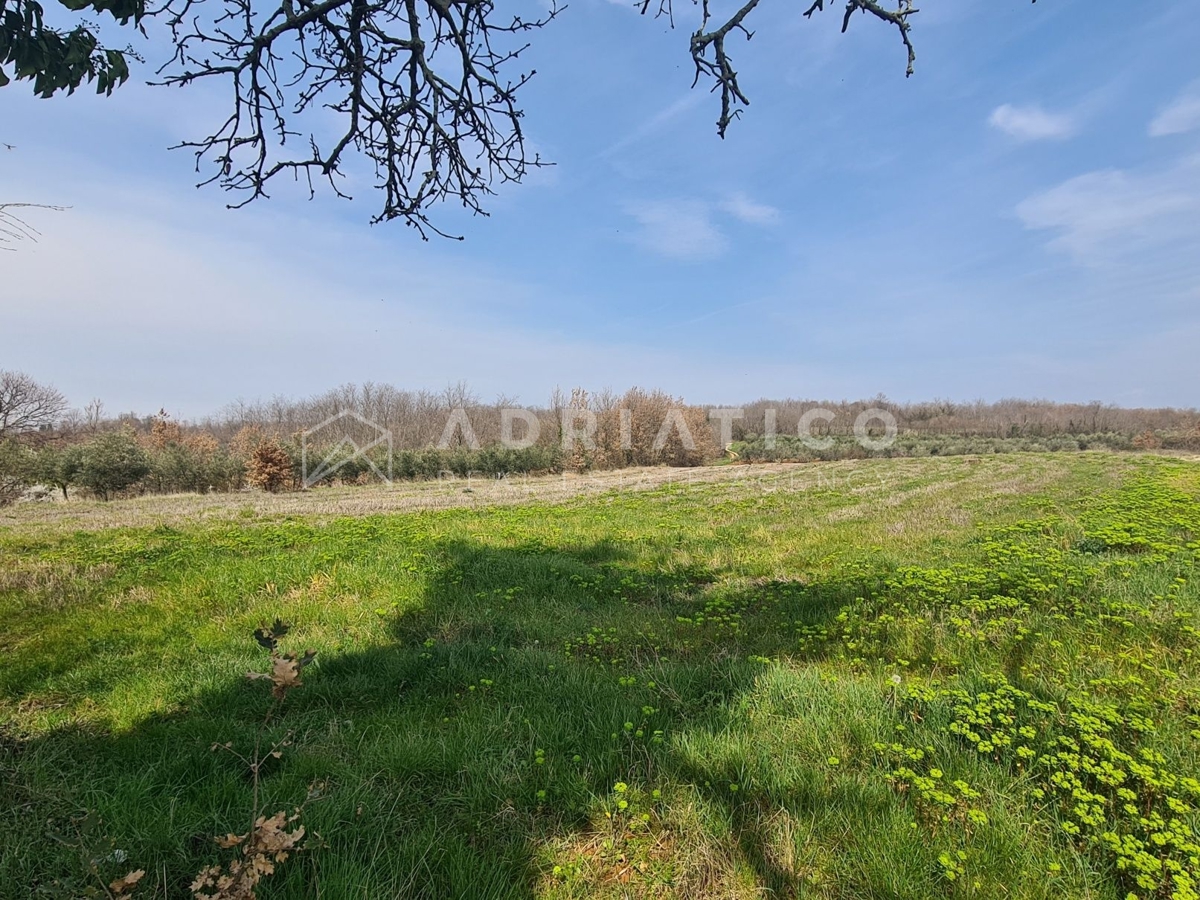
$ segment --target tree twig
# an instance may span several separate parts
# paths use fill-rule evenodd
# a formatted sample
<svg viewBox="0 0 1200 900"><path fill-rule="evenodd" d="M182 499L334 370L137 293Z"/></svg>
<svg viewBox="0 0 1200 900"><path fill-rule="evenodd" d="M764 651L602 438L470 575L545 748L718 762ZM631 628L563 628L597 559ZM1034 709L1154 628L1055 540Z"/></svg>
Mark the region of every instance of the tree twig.
<svg viewBox="0 0 1200 900"><path fill-rule="evenodd" d="M540 18L498 21L493 0L281 0L273 9L248 0L168 0L154 13L167 15L177 49L173 59L159 71L163 84L180 86L203 80L223 81L233 92L229 117L207 136L178 145L195 151L198 172L208 169L204 180L245 196L229 205L235 209L266 195L270 184L283 174L303 181L312 196L314 179L324 180L338 196L349 197L355 174L344 171L352 150L366 158L384 202L372 222L401 219L421 233L452 236L429 219L430 206L452 199L473 214L486 215L481 203L497 183L520 181L530 168L547 164L526 143L516 96L535 72L509 72L527 46L519 36L548 24L563 8L553 4Z"/></svg>

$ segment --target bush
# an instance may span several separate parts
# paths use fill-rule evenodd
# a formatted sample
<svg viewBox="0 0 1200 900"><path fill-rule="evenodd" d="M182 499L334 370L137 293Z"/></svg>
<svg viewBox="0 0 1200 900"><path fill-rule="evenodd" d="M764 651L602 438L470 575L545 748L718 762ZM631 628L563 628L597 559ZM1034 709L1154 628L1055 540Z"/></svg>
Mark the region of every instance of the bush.
<svg viewBox="0 0 1200 900"><path fill-rule="evenodd" d="M11 440L0 441L0 507L8 505L19 499L31 483L32 467L34 460L31 453L24 447Z"/></svg>
<svg viewBox="0 0 1200 900"><path fill-rule="evenodd" d="M124 430L101 434L82 448L77 481L105 501L137 484L151 472L149 459L131 431Z"/></svg>
<svg viewBox="0 0 1200 900"><path fill-rule="evenodd" d="M633 387L615 404L597 414L598 425L596 438L595 465L601 468L662 465L686 467L702 465L705 461L721 457L724 448L718 446L707 410L701 407L685 405L682 400L659 390L648 391ZM622 434L621 410L626 410L628 434ZM678 418L667 424L668 417L676 414Z"/></svg>
<svg viewBox="0 0 1200 900"><path fill-rule="evenodd" d="M1065 452L1094 449L1129 450L1133 445L1129 436L1115 433L1056 435L1035 439L1024 437L995 437L960 435L931 436L909 432L900 434L892 445L881 450L867 451L849 434L821 435L833 439L831 447L820 449L809 447L796 435L780 434L775 437L775 447L768 448L762 435L747 435L743 441L734 442L731 448L737 459L743 462L803 462L874 457L914 457L971 455L1019 452Z"/></svg>
<svg viewBox="0 0 1200 900"><path fill-rule="evenodd" d="M209 435L200 434L174 442L153 442L155 447L150 454L151 471L150 480L153 490L164 493L182 491L204 493L210 490L231 490L240 485L243 479L242 463L236 460Z"/></svg>
<svg viewBox="0 0 1200 900"><path fill-rule="evenodd" d="M278 492L294 485L296 468L292 457L279 441L273 438L266 438L259 441L251 453L246 465L246 478L251 485L272 493Z"/></svg>
<svg viewBox="0 0 1200 900"><path fill-rule="evenodd" d="M1140 450L1149 450L1160 449L1162 446L1162 441L1154 431L1150 430L1146 430L1133 439L1133 448Z"/></svg>
<svg viewBox="0 0 1200 900"><path fill-rule="evenodd" d="M59 448L45 447L38 453L34 467L34 474L37 481L61 491L64 500L69 499L69 488L79 484L82 474L84 459L84 448L78 444Z"/></svg>
<svg viewBox="0 0 1200 900"><path fill-rule="evenodd" d="M401 450L389 456L385 449L371 454L369 458L361 455L328 458L327 474L316 480L317 484L365 484L376 480L375 470L384 475L390 471L392 480L435 480L448 474L467 479L471 475L499 477L512 474L552 473L561 471L561 452L558 447L537 445L525 448L508 448L498 443L477 450L461 447L450 449ZM309 450L309 477L315 473L317 465L323 461L322 450Z"/></svg>

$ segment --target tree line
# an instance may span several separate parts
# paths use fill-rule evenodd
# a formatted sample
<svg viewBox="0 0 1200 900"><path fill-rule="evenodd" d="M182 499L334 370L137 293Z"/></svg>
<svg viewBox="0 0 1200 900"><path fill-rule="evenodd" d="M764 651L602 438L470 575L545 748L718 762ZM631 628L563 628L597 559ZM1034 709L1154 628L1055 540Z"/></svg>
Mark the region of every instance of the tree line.
<svg viewBox="0 0 1200 900"><path fill-rule="evenodd" d="M386 479L419 479L549 473L652 465L693 466L720 460L746 462L829 459L874 455L909 456L1037 450L1200 448L1200 412L1183 409L1128 409L1098 403L1074 404L1009 399L1000 401L895 403L882 396L860 401L760 400L729 410L689 403L664 391L633 388L623 393L555 390L545 405L524 408L507 395L486 403L462 381L438 392L408 391L384 384L347 385L310 397L232 403L214 415L193 421L179 420L163 410L151 415L108 414L99 400L74 409L60 392L22 373L0 371L0 504L51 492L66 499L80 492L103 499L135 493L209 492L254 489L277 491ZM866 448L854 439L854 422L881 410L895 421L896 439L881 449Z"/></svg>

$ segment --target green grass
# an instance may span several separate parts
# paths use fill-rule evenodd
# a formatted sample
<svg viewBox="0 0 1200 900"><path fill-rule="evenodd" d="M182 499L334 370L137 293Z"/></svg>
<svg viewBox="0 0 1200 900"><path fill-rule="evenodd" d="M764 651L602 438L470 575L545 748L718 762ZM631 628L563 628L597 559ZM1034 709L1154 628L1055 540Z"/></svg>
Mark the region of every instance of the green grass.
<svg viewBox="0 0 1200 900"><path fill-rule="evenodd" d="M14 526L0 530L0 897L79 896L63 885L83 872L81 853L52 839L85 810L102 820L93 833L106 878L143 867L143 897L186 897L195 872L226 857L211 836L246 830L252 787L244 766L213 743L251 752L271 701L264 683L243 677L268 663L252 631L277 616L294 624L285 647L320 652L265 731L293 742L262 774L266 811L297 806L315 781L323 791L303 812L310 845L262 883L261 898L804 897L829 898L1196 897L1200 699L1196 677L1200 464L1155 457L1082 454L835 463L817 480L784 474L548 503L333 519L294 516L70 533Z"/></svg>

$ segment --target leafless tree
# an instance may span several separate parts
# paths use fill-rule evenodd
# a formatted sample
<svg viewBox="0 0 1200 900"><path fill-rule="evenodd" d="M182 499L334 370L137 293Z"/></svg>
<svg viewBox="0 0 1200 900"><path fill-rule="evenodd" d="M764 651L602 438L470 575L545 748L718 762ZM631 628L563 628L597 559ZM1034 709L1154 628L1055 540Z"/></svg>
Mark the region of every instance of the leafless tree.
<svg viewBox="0 0 1200 900"><path fill-rule="evenodd" d="M67 410L67 402L64 396L53 387L40 384L26 374L13 371L0 371L0 439L52 425Z"/></svg>
<svg viewBox="0 0 1200 900"><path fill-rule="evenodd" d="M83 413L85 426L92 435L99 433L104 420L104 403L98 398L93 398L86 406Z"/></svg>

